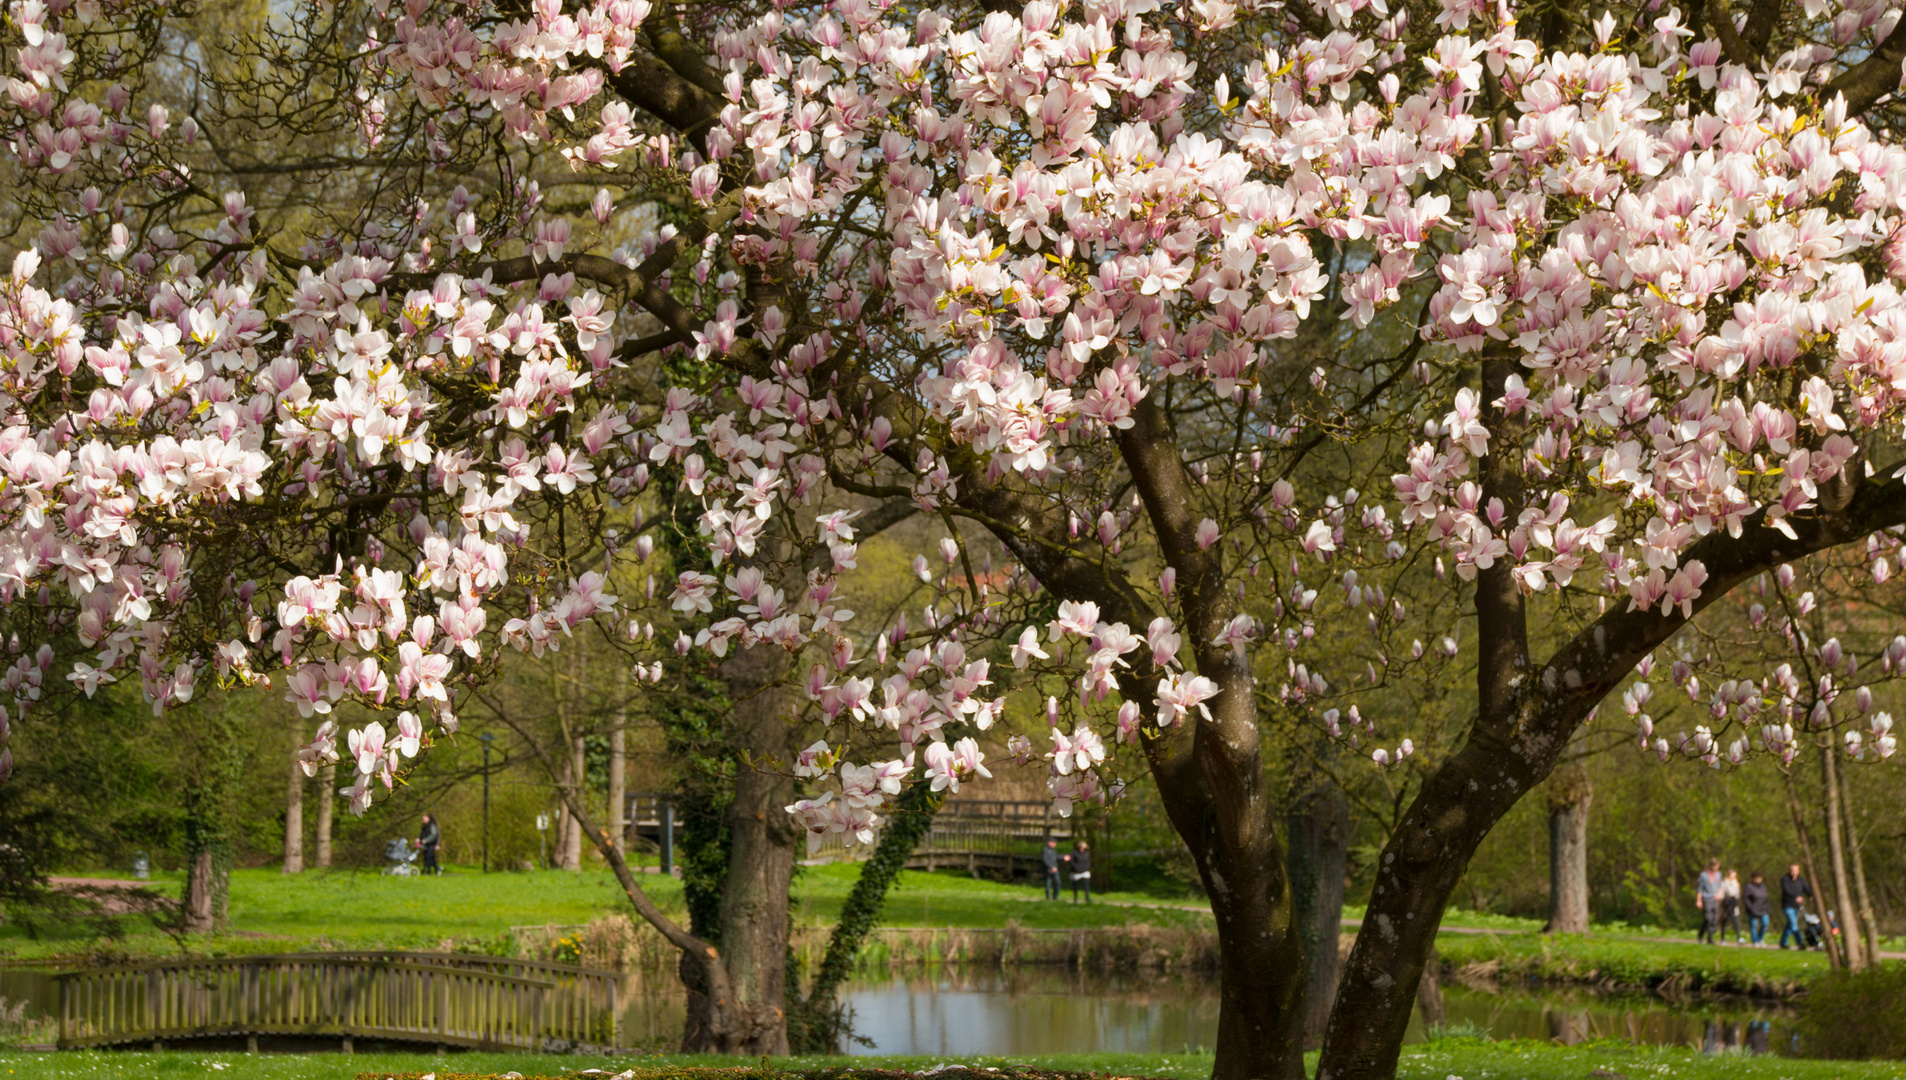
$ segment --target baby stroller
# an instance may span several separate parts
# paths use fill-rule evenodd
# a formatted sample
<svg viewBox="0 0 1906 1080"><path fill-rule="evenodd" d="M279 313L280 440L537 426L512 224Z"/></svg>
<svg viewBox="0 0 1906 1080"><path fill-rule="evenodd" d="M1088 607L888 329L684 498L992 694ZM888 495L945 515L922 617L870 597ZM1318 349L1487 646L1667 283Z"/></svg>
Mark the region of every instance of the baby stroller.
<svg viewBox="0 0 1906 1080"><path fill-rule="evenodd" d="M1823 941L1821 929L1822 924L1819 916L1811 912L1807 912L1803 917L1802 938L1802 947L1810 950L1820 948Z"/></svg>
<svg viewBox="0 0 1906 1080"><path fill-rule="evenodd" d="M385 857L391 864L383 869L382 874L390 876L418 876L421 871L416 862L418 854L410 842L403 839L392 839L386 846Z"/></svg>

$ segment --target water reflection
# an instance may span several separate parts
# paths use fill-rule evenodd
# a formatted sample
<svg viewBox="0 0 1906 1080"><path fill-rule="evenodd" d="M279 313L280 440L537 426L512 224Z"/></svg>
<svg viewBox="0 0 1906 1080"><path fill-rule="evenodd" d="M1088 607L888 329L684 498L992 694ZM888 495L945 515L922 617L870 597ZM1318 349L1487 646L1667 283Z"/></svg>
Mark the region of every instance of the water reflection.
<svg viewBox="0 0 1906 1080"><path fill-rule="evenodd" d="M1216 1041L1218 999L1211 981L1173 976L1107 976L1021 970L1013 972L942 972L921 976L857 980L843 997L854 1012L854 1028L875 1044L856 1048L855 1053L978 1055L983 1054L1046 1054L1092 1052L1178 1053L1208 1048Z"/></svg>
<svg viewBox="0 0 1906 1080"><path fill-rule="evenodd" d="M1573 1044L1601 1038L1621 1039L1639 1044L1685 1046L1711 1053L1740 1052L1764 1053L1791 1043L1793 1010L1785 1005L1740 999L1694 999L1675 1002L1651 995L1603 994L1574 989L1481 989L1458 986L1444 987L1446 1013L1452 1027L1472 1027L1496 1039L1521 1038ZM1408 1037L1413 1042L1426 1037L1420 1016L1413 1018Z"/></svg>
<svg viewBox="0 0 1906 1080"><path fill-rule="evenodd" d="M865 975L849 981L840 997L854 1012L854 1030L874 1045L850 1048L854 1054L1019 1055L1098 1052L1179 1053L1209 1048L1215 1044L1218 1004L1215 977L1164 973L1099 974L1048 968L1001 970L940 968ZM1498 1039L1519 1038L1573 1044L1604 1037L1645 1044L1687 1046L1711 1052L1765 1052L1790 1044L1791 1010L1783 1006L1739 1000L1674 1002L1647 995L1609 995L1569 989L1481 989L1452 985L1443 988L1448 1025ZM632 976L625 990L624 1039L632 1045L667 1047L677 1038L685 1010L680 985L671 975ZM1428 1035L1419 1016L1413 1017L1406 1039L1422 1042Z"/></svg>

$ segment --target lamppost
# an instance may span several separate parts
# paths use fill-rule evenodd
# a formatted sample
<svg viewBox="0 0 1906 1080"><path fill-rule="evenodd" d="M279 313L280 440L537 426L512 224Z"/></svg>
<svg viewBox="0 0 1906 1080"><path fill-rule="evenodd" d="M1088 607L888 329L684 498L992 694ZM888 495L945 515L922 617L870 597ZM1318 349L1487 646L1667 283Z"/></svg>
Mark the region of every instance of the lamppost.
<svg viewBox="0 0 1906 1080"><path fill-rule="evenodd" d="M488 874L490 868L488 843L489 837L490 785L490 757L494 734L486 731L480 737L483 755L483 780L482 831L483 871Z"/></svg>

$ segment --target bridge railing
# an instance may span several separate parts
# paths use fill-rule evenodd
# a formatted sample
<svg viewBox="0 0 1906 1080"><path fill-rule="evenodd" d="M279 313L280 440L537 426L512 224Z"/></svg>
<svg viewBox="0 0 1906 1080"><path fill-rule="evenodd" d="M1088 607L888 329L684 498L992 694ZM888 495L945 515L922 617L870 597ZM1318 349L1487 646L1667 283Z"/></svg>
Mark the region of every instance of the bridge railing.
<svg viewBox="0 0 1906 1080"><path fill-rule="evenodd" d="M617 1038L619 975L544 962L452 954L398 953L339 953L169 960L59 974L59 1046L68 1048L216 1036L299 1036L403 1040L489 1049L541 1049L552 1043L615 1046Z"/></svg>

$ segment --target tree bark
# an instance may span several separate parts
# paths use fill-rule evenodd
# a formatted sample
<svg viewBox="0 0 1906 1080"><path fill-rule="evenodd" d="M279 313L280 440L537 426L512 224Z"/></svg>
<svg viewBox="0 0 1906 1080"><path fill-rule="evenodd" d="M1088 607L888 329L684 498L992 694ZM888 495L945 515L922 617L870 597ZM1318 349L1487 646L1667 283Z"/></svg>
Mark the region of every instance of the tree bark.
<svg viewBox="0 0 1906 1080"><path fill-rule="evenodd" d="M1856 902L1868 958L1875 964L1879 962L1881 951L1877 919L1864 869L1861 840L1858 827L1851 815L1851 799L1847 769L1839 769L1842 801L1842 811L1846 826L1854 900L1849 902L1850 907Z"/></svg>
<svg viewBox="0 0 1906 1080"><path fill-rule="evenodd" d="M1576 761L1557 769L1548 780L1550 840L1550 907L1545 933L1587 933L1590 920L1587 868L1587 838L1589 815L1593 797L1592 781L1583 762Z"/></svg>
<svg viewBox="0 0 1906 1080"><path fill-rule="evenodd" d="M1841 930L1840 939L1847 970L1862 971L1867 965L1867 957L1857 918L1849 901L1851 896L1844 841L1837 748L1830 741L1821 751L1825 817L1828 851L1833 879L1834 907L1822 912L1822 934L1832 936L1832 921L1836 919Z"/></svg>
<svg viewBox="0 0 1906 1080"><path fill-rule="evenodd" d="M789 920L789 897L796 841L802 836L783 808L794 800L793 781L773 764L791 758L797 727L793 722L794 694L787 682L791 655L777 646L765 644L736 651L719 668L734 703L732 738L742 758L728 815L731 848L726 885L721 902L721 951L733 998L729 1005L735 1023L727 1032L710 1032L716 1045L684 1045L682 1050L781 1055L789 1053L785 1010Z"/></svg>
<svg viewBox="0 0 1906 1080"><path fill-rule="evenodd" d="M284 830L284 854L282 872L286 874L300 874L304 868L304 834L303 817L304 791L307 781L301 764L295 757L290 760Z"/></svg>
<svg viewBox="0 0 1906 1080"><path fill-rule="evenodd" d="M1321 1043L1341 972L1341 939L1348 840L1351 826L1348 803L1335 783L1324 782L1300 798L1287 827L1290 836L1289 873L1299 927L1309 959L1304 1008L1306 1046Z"/></svg>
<svg viewBox="0 0 1906 1080"><path fill-rule="evenodd" d="M321 766L318 776L319 796L316 807L316 818L314 828L315 866L319 868L330 868L332 861L332 833L334 805L337 792L335 763Z"/></svg>
<svg viewBox="0 0 1906 1080"><path fill-rule="evenodd" d="M565 871L580 872L583 834L583 827L580 820L573 814L565 812L561 856L561 868ZM585 757L585 744L582 737L578 736L572 739L569 749L568 772L580 795L587 788L587 779Z"/></svg>
<svg viewBox="0 0 1906 1080"><path fill-rule="evenodd" d="M183 928L190 933L207 933L216 928L218 921L216 909L216 862L210 848L202 848L188 855L186 882L184 886L181 912Z"/></svg>
<svg viewBox="0 0 1906 1080"><path fill-rule="evenodd" d="M611 845L626 856L626 800L626 732L628 716L627 703L631 682L625 670L622 680L622 700L619 705L616 723L610 734L607 802L608 806L607 818Z"/></svg>
<svg viewBox="0 0 1906 1080"><path fill-rule="evenodd" d="M1208 703L1209 719L1193 713L1180 729L1147 729L1143 744L1169 818L1189 849L1211 903L1220 944L1219 1018L1213 1080L1303 1080L1304 993L1309 962L1295 915L1273 798L1264 769L1254 676L1248 657L1218 640L1234 613L1222 567L1223 549L1198 544L1198 502L1164 412L1149 397L1133 408L1133 426L1114 432L1121 455L1129 467L1166 561L1178 574L1179 625L1196 671L1220 689ZM1144 626L1145 604L1130 587L1080 559L1058 558L1048 549L1009 532L1014 552L1055 595L1094 599L1108 618ZM1145 677L1157 677L1147 664L1122 680L1123 694L1132 701L1152 701ZM983 500L992 492L968 477L966 490ZM1017 507L1000 507L1003 521L1022 517Z"/></svg>

